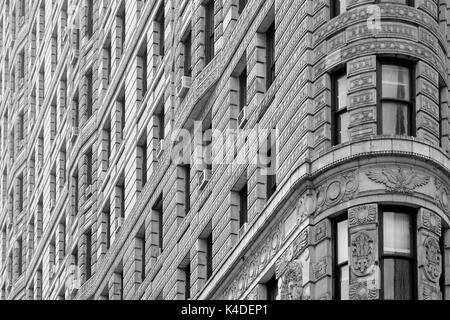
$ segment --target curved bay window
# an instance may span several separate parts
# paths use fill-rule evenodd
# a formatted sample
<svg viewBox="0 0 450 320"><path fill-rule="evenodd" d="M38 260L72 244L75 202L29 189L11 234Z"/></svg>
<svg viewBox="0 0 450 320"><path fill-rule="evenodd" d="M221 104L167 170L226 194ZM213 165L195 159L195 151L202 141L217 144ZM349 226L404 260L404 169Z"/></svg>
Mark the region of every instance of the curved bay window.
<svg viewBox="0 0 450 320"><path fill-rule="evenodd" d="M416 210L403 207L382 207L379 211L378 237L379 241L379 268L380 266L379 279L380 299L389 300L412 300L418 298L418 281L420 281L417 271L418 269L417 234L420 234L417 228L416 218L418 213ZM350 279L349 249L350 245L349 239L348 214L343 214L334 221L334 283L335 299L340 300L349 300ZM442 293L444 274L442 271L439 283Z"/></svg>
<svg viewBox="0 0 450 320"><path fill-rule="evenodd" d="M388 209L383 211L381 216L380 241L381 242L380 261L382 272L383 284L381 297L387 300L410 300L415 298L415 292L416 284L414 280L415 260L416 255L415 252L414 230L415 222L413 218L415 213L401 209L395 208L392 210Z"/></svg>
<svg viewBox="0 0 450 320"><path fill-rule="evenodd" d="M377 77L382 82L379 86L378 123L379 134L388 135L415 136L415 123L413 79L412 70L410 66L401 64L395 64L388 62L379 63L378 72L382 74Z"/></svg>

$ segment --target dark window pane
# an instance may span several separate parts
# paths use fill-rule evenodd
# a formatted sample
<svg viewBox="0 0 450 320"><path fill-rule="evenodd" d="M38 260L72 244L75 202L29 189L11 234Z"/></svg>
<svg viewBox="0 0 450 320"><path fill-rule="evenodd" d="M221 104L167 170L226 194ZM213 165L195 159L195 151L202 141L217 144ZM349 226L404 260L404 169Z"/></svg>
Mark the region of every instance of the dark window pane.
<svg viewBox="0 0 450 320"><path fill-rule="evenodd" d="M348 264L339 268L339 274L340 296L340 300L349 300L349 268Z"/></svg>
<svg viewBox="0 0 450 320"><path fill-rule="evenodd" d="M403 103L384 102L382 105L382 134L389 135L408 135L410 131L409 112L409 105Z"/></svg>
<svg viewBox="0 0 450 320"><path fill-rule="evenodd" d="M384 259L384 300L411 300L413 296L412 268L410 260L400 259Z"/></svg>

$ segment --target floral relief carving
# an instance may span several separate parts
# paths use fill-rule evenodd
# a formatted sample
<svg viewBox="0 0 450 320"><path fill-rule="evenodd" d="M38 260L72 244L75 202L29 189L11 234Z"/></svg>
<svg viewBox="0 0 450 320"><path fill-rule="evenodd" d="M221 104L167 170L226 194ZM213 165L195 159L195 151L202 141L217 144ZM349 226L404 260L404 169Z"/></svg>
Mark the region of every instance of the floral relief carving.
<svg viewBox="0 0 450 320"><path fill-rule="evenodd" d="M432 286L425 284L423 286L423 300L434 300L432 301L440 300L442 299L441 294L438 290L438 289Z"/></svg>
<svg viewBox="0 0 450 320"><path fill-rule="evenodd" d="M303 300L304 298L303 293L304 295L303 288L303 269L301 261L297 260L293 260L289 265L285 273L281 278L281 282L280 293L281 300Z"/></svg>
<svg viewBox="0 0 450 320"><path fill-rule="evenodd" d="M342 174L337 177L332 179L326 183L317 188L316 195L317 208L316 209L316 214L331 207L335 206L340 203L354 198L357 194L359 190L359 182L358 171L351 171Z"/></svg>
<svg viewBox="0 0 450 320"><path fill-rule="evenodd" d="M442 210L447 213L449 210L449 193L448 189L440 179L436 178L434 178L435 188L435 193L434 198L437 205Z"/></svg>
<svg viewBox="0 0 450 320"><path fill-rule="evenodd" d="M378 290L369 288L366 281L357 281L357 282L350 284L349 292L349 296L350 300L374 300L378 299Z"/></svg>
<svg viewBox="0 0 450 320"><path fill-rule="evenodd" d="M369 224L378 222L377 221L377 212L378 208L377 205L365 205L356 207L350 209L348 213L349 217L349 227L354 227L356 226Z"/></svg>
<svg viewBox="0 0 450 320"><path fill-rule="evenodd" d="M375 260L375 256L374 239L365 232L360 232L352 236L351 245L351 266L353 273L357 276L361 277L367 275L368 271L374 264Z"/></svg>
<svg viewBox="0 0 450 320"><path fill-rule="evenodd" d="M412 192L419 187L422 187L428 184L430 180L430 176L420 173L419 173L412 169L408 168L395 167L393 168L379 168L368 170L365 175L371 180L377 183L385 185L387 189L387 191L408 194L414 193Z"/></svg>
<svg viewBox="0 0 450 320"><path fill-rule="evenodd" d="M442 258L439 243L437 239L433 237L427 237L424 242L425 256L425 263L424 268L426 277L431 281L435 283L439 281L442 271Z"/></svg>
<svg viewBox="0 0 450 320"><path fill-rule="evenodd" d="M428 210L423 209L422 212L421 216L422 226L435 234L440 237L442 232L442 224L441 219L439 216L432 212Z"/></svg>

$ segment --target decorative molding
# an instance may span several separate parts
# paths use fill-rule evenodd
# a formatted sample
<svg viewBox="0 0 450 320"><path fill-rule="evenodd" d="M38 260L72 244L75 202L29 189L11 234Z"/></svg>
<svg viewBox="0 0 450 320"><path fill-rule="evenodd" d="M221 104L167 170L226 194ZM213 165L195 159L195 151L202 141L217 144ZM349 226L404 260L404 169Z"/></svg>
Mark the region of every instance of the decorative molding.
<svg viewBox="0 0 450 320"><path fill-rule="evenodd" d="M417 188L422 187L428 184L430 180L430 176L420 173L416 172L414 169L398 167L394 167L390 168L378 168L369 170L365 172L366 176L371 180L377 183L382 184L386 186L388 192L392 192L408 194L412 194Z"/></svg>
<svg viewBox="0 0 450 320"><path fill-rule="evenodd" d="M365 205L356 207L349 209L348 214L349 228L354 227L361 225L365 225L379 222L378 221L378 206L375 204Z"/></svg>
<svg viewBox="0 0 450 320"><path fill-rule="evenodd" d="M348 172L343 173L336 177L329 180L324 184L318 187L316 196L317 202L316 214L317 214L331 207L333 207L345 201L353 199L358 193L359 189L359 175L357 170L353 170Z"/></svg>
<svg viewBox="0 0 450 320"><path fill-rule="evenodd" d="M427 279L434 283L438 283L442 272L442 257L440 248L438 240L434 237L427 237L424 242L423 246L425 251L425 255L424 268Z"/></svg>
<svg viewBox="0 0 450 320"><path fill-rule="evenodd" d="M280 300L304 300L303 281L303 268L302 263L298 260L294 260L289 264L285 273L281 278L280 293Z"/></svg>
<svg viewBox="0 0 450 320"><path fill-rule="evenodd" d="M422 227L432 232L438 236L439 237L441 237L442 231L442 225L441 218L436 214L430 211L431 210L422 209L421 211L419 223L420 223L420 227Z"/></svg>
<svg viewBox="0 0 450 320"><path fill-rule="evenodd" d="M375 255L376 251L375 244L375 240L366 231L362 231L355 234L351 235L351 270L356 276L361 277L368 275L368 273L374 265L375 261Z"/></svg>
<svg viewBox="0 0 450 320"><path fill-rule="evenodd" d="M379 297L379 291L375 289L370 289L366 281L359 281L354 283L350 284L349 292L349 296L350 300L377 300Z"/></svg>

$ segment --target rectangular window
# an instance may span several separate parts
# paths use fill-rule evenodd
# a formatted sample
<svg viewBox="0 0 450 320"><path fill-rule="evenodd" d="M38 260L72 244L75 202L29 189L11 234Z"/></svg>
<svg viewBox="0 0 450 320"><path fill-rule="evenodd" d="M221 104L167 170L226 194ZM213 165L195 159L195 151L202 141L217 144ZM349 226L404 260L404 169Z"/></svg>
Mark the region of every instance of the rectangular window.
<svg viewBox="0 0 450 320"><path fill-rule="evenodd" d="M87 32L89 40L92 37L94 28L93 24L94 26L93 7L94 5L93 0L88 0L88 8L87 27Z"/></svg>
<svg viewBox="0 0 450 320"><path fill-rule="evenodd" d="M267 192L266 200L268 201L273 195L277 189L276 163L276 145L273 145L272 134L271 132L267 140L267 163L266 174L267 178L266 187L266 194Z"/></svg>
<svg viewBox="0 0 450 320"><path fill-rule="evenodd" d="M141 157L141 184L142 188L146 185L147 181L147 134L148 133L144 132L140 140L139 140L137 148L138 148L138 157Z"/></svg>
<svg viewBox="0 0 450 320"><path fill-rule="evenodd" d="M414 271L415 266L414 259L415 255L413 230L415 230L413 216L417 213L395 208L386 208L383 212L381 219L382 243L381 261L383 281L383 298L386 300L410 300L414 299L416 285L414 279Z"/></svg>
<svg viewBox="0 0 450 320"><path fill-rule="evenodd" d="M242 228L248 221L248 187L246 183L245 185L239 192L239 202L240 200L239 206L240 228Z"/></svg>
<svg viewBox="0 0 450 320"><path fill-rule="evenodd" d="M160 28L159 37L159 55L163 57L165 54L165 18L164 5L164 1L163 3L158 11L156 20L158 23Z"/></svg>
<svg viewBox="0 0 450 320"><path fill-rule="evenodd" d="M343 13L347 11L347 0L334 0L332 1L331 2L331 9L330 7L331 14L331 18L337 17L338 16Z"/></svg>
<svg viewBox="0 0 450 320"><path fill-rule="evenodd" d="M273 83L275 79L275 22L273 22L271 26L269 28L266 33L266 42L267 46L266 51L266 56L267 60L266 67L267 68L266 73L266 85L267 89L270 88Z"/></svg>
<svg viewBox="0 0 450 320"><path fill-rule="evenodd" d="M381 62L378 69L382 74L378 77L382 83L378 86L381 90L378 106L378 122L379 134L386 135L415 136L415 118L414 101L413 74L412 70L409 66L400 64L387 63Z"/></svg>
<svg viewBox="0 0 450 320"><path fill-rule="evenodd" d="M332 105L333 120L332 124L333 138L333 145L338 145L346 142L350 140L349 123L350 119L348 109L348 81L346 72L345 70L339 72L332 76L332 99L333 107Z"/></svg>
<svg viewBox="0 0 450 320"><path fill-rule="evenodd" d="M267 300L277 300L278 292L278 280L276 279L276 275L272 275L274 276L265 284L267 295Z"/></svg>
<svg viewBox="0 0 450 320"><path fill-rule="evenodd" d="M205 63L208 64L213 59L215 51L214 44L215 46L215 37L214 30L215 26L214 15L214 0L210 0L209 2L205 4L205 59L206 59Z"/></svg>
<svg viewBox="0 0 450 320"><path fill-rule="evenodd" d="M191 209L190 204L191 198L190 200L191 192L190 188L191 180L191 166L190 164L186 164L182 166L185 189L184 191L185 195L185 215L187 215Z"/></svg>
<svg viewBox="0 0 450 320"><path fill-rule="evenodd" d="M207 279L210 279L213 273L213 244L212 231L206 239L206 250L207 248L206 255L206 275Z"/></svg>
<svg viewBox="0 0 450 320"><path fill-rule="evenodd" d="M86 279L90 279L92 275L92 233L90 229L86 232L85 237L86 235Z"/></svg>
<svg viewBox="0 0 450 320"><path fill-rule="evenodd" d="M242 72L239 78L239 112L241 112L247 105L247 68L245 68Z"/></svg>
<svg viewBox="0 0 450 320"><path fill-rule="evenodd" d="M87 90L86 95L87 93L87 101L86 112L88 120L90 118L91 118L93 110L93 79L92 70L90 70L86 75L86 80Z"/></svg>
<svg viewBox="0 0 450 320"><path fill-rule="evenodd" d="M335 225L336 243L335 247L336 261L336 298L339 300L349 300L349 285L350 281L349 264L349 260L348 253L349 249L348 224L347 215L344 215L337 220Z"/></svg>
<svg viewBox="0 0 450 320"><path fill-rule="evenodd" d="M157 233L158 245L158 249L159 247L161 254L163 251L163 196L161 195L157 201L153 208L153 212L155 213L155 219L158 221L155 221L157 225L157 229L154 231Z"/></svg>
<svg viewBox="0 0 450 320"><path fill-rule="evenodd" d="M239 0L238 7L238 14L240 15L243 11L244 10L248 0Z"/></svg>
<svg viewBox="0 0 450 320"><path fill-rule="evenodd" d="M189 31L186 37L183 41L184 51L184 76L189 77L193 76L192 75L192 33L193 32Z"/></svg>

